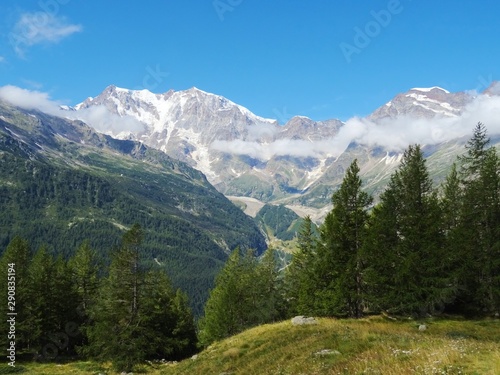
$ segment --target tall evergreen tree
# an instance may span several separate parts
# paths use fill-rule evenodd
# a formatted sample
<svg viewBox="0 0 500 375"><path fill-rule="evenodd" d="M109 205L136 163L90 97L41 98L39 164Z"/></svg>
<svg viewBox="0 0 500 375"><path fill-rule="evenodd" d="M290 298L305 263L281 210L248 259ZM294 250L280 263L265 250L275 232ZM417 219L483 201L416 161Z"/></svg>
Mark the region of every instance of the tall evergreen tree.
<svg viewBox="0 0 500 375"><path fill-rule="evenodd" d="M145 272L139 267L139 248L142 238L142 230L139 225L135 225L124 234L121 247L113 254L108 277L104 282L95 305L91 310L90 316L95 323L86 330L89 341L89 345L82 351L100 360L111 361L118 371L131 371L134 365L144 360L148 354L144 349L149 343L140 323L139 310L140 288L143 284Z"/></svg>
<svg viewBox="0 0 500 375"><path fill-rule="evenodd" d="M91 323L90 315L90 311L97 298L98 294L100 280L98 274L102 264L97 252L90 247L89 241L84 241L77 250L73 257L69 260L68 265L70 270L71 276L72 287L76 297L78 306L76 322L80 336L76 344L81 346L89 344L85 333Z"/></svg>
<svg viewBox="0 0 500 375"><path fill-rule="evenodd" d="M448 267L442 271L450 276L450 289L453 290L453 299L455 299L460 290L460 274L461 264L463 261L461 253L458 248L462 234L460 233L461 221L461 215L463 207L463 191L459 174L455 163L454 163L449 174L443 184L441 190L440 205L442 213L442 218L443 232L445 239L443 253L444 265Z"/></svg>
<svg viewBox="0 0 500 375"><path fill-rule="evenodd" d="M279 287L280 283L276 265L274 250L270 249L264 254L260 263L259 263L252 250L247 251L242 255L238 248L233 251L225 265L217 276L214 287L205 306L205 314L199 324L200 328L199 337L201 345L205 346L214 341L233 335L253 326L273 321L279 317L282 292Z"/></svg>
<svg viewBox="0 0 500 375"><path fill-rule="evenodd" d="M359 176L359 168L355 159L348 169L339 190L334 193L332 198L333 208L321 231L322 245L319 249L318 260L321 269L329 268L321 275L326 278L325 285L327 289L324 295L329 299L323 302L323 306L327 309L324 313L335 315L345 315L358 318L362 316L363 306L363 272L364 266L362 256L362 251L366 238L368 211L373 199L361 189L362 182Z"/></svg>
<svg viewBox="0 0 500 375"><path fill-rule="evenodd" d="M204 316L200 321L200 329L199 336L200 344L205 346L214 341L219 340L237 333L247 327L248 323L245 314L248 314L251 303L248 297L249 291L245 288L252 276L249 272L249 267L245 265L240 253L240 249L236 248L231 254L226 263L217 276L214 289L211 290L209 298L205 305L205 312Z"/></svg>
<svg viewBox="0 0 500 375"><path fill-rule="evenodd" d="M302 224L297 237L298 249L294 254L292 260L285 273L285 288L286 298L288 302L288 315L310 315L314 314L315 308L314 309L315 299L314 294L317 286L315 278L314 261L315 263L317 240L313 228L313 224L310 216L306 216Z"/></svg>
<svg viewBox="0 0 500 375"><path fill-rule="evenodd" d="M94 323L86 329L89 344L82 349L83 353L102 361L112 361L114 367L119 371L131 371L134 365L147 359L160 358L178 358L191 352L195 346L194 337L194 327L185 297L174 293L170 281L164 272L156 271L145 272L140 264L140 246L143 236L143 231L139 225L135 225L124 234L122 244L119 250L115 252L109 269L109 275L102 283L96 303L90 306L90 317Z"/></svg>
<svg viewBox="0 0 500 375"><path fill-rule="evenodd" d="M101 265L101 261L96 250L91 248L88 240L85 240L80 246L74 255L69 261L69 266L71 271L73 287L78 295L80 303L80 312L83 317L86 317L91 304L96 298L99 285L99 269Z"/></svg>
<svg viewBox="0 0 500 375"><path fill-rule="evenodd" d="M282 317L282 313L281 309L283 296L282 278L278 270L275 250L270 246L262 256L259 263L256 266L252 289L255 294L253 310L256 314L255 319L255 324L261 324L273 322Z"/></svg>
<svg viewBox="0 0 500 375"><path fill-rule="evenodd" d="M145 287L141 289L141 305L140 310L141 324L144 328L143 332L147 343L142 349L146 353L148 358L163 359L161 358L182 359L189 355L193 354L196 349L196 333L193 316L189 308L186 295L179 290L175 292L167 275L161 270L148 271L145 278Z"/></svg>
<svg viewBox="0 0 500 375"><path fill-rule="evenodd" d="M459 158L461 164L461 179L463 191L463 204L460 224L456 231L456 248L460 255L461 262L459 268L461 292L457 301L458 307L467 312L482 313L492 313L500 309L500 241L500 163L496 149L492 148L484 124L478 123L473 132L473 136L466 145L466 154Z"/></svg>
<svg viewBox="0 0 500 375"><path fill-rule="evenodd" d="M62 257L55 258L42 246L35 254L28 269L28 286L27 290L28 302L26 307L28 315L27 324L30 333L28 346L30 350L36 352L46 359L53 359L61 351L68 353L72 348L65 333L67 323L75 322L77 318L77 300L73 291L69 269Z"/></svg>
<svg viewBox="0 0 500 375"><path fill-rule="evenodd" d="M393 174L386 190L381 196L381 203L374 211L368 255L369 271L367 275L372 286L372 306L398 313L408 313L419 315L435 312L451 299L449 276L444 272L447 268L446 259L443 255L443 243L444 239L441 222L442 218L437 196L432 187L432 182L429 177L422 152L418 145L412 146L405 151L399 169Z"/></svg>

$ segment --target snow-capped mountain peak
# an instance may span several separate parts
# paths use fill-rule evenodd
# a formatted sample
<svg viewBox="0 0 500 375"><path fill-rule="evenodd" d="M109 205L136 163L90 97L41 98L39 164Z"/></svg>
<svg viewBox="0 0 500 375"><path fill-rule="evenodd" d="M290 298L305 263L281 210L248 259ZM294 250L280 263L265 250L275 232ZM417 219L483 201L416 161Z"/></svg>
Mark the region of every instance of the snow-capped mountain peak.
<svg viewBox="0 0 500 375"><path fill-rule="evenodd" d="M413 88L408 91L430 92L434 90L438 90L442 91L447 94L449 94L451 93L447 90L437 86L432 86L434 87L426 88Z"/></svg>
<svg viewBox="0 0 500 375"><path fill-rule="evenodd" d="M418 118L425 118L430 119L436 117L455 117L460 115L466 104L472 100L472 96L464 92L452 93L440 87L435 86L428 88L411 88L408 92L399 94L394 98L383 106L379 108L370 115L369 119L376 122L383 120L385 118L395 118L401 116L408 116Z"/></svg>

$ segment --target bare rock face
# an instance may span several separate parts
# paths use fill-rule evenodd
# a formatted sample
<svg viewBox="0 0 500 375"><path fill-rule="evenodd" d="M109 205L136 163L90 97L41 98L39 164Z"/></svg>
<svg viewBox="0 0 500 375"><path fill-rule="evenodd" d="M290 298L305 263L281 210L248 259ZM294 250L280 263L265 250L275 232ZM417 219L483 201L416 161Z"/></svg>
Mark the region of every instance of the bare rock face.
<svg viewBox="0 0 500 375"><path fill-rule="evenodd" d="M297 316L291 319L292 326L293 325L313 325L317 324L317 320L313 317Z"/></svg>

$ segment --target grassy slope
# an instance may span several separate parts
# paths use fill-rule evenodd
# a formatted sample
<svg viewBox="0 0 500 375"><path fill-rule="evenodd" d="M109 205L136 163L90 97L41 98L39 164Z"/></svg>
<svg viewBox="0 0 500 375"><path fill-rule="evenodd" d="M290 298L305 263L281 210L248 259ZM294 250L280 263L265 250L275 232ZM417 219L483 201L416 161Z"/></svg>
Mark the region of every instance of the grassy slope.
<svg viewBox="0 0 500 375"><path fill-rule="evenodd" d="M235 336L214 344L198 355L197 359L188 359L176 364L166 364L137 368L135 373L143 372L153 374L180 375L239 374L243 375L284 374L382 374L386 375L419 374L500 374L500 320L473 321L453 320L429 320L425 322L429 328L425 331L418 331L419 322L413 321L395 322L376 317L362 320L346 320L320 319L318 325L304 326L292 326L289 321L256 327ZM26 365L29 374L112 374L106 365L102 367L88 362L78 362L64 365ZM340 353L325 355L315 354L326 348Z"/></svg>

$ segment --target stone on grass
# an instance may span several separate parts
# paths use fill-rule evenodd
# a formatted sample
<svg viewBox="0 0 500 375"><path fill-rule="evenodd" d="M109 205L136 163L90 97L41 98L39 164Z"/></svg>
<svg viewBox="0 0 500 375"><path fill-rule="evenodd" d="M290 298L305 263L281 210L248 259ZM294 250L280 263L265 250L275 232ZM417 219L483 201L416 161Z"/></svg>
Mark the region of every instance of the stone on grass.
<svg viewBox="0 0 500 375"><path fill-rule="evenodd" d="M339 351L330 349L324 349L318 352L317 352L313 354L319 356L336 355L340 355L341 353Z"/></svg>
<svg viewBox="0 0 500 375"><path fill-rule="evenodd" d="M299 316L295 316L295 317L291 319L292 326L293 325L306 325L317 324L317 322L315 318L311 317Z"/></svg>
<svg viewBox="0 0 500 375"><path fill-rule="evenodd" d="M427 330L427 326L425 324L421 324L422 325L419 325L418 329L420 330L418 331L423 331Z"/></svg>

